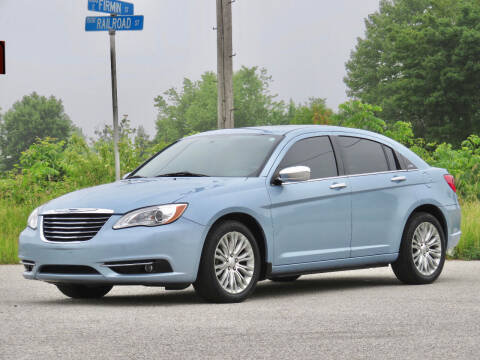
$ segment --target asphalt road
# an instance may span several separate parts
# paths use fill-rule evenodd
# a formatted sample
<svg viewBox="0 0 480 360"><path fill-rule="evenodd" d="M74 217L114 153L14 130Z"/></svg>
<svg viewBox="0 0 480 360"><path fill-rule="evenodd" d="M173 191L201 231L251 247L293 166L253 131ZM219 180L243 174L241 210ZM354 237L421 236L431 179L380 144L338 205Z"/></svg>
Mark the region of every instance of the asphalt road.
<svg viewBox="0 0 480 360"><path fill-rule="evenodd" d="M244 303L223 305L202 303L195 295L191 287L182 291L166 291L161 288L133 287L116 287L102 300L86 301L72 300L61 295L53 285L22 279L20 266L0 266L0 359L52 359L56 358L77 359L158 359L213 358L236 359L250 358L381 359L480 359L480 262L448 261L440 279L432 285L414 286L400 285L389 268L381 268L305 276L290 284L266 281L259 284L254 295Z"/></svg>

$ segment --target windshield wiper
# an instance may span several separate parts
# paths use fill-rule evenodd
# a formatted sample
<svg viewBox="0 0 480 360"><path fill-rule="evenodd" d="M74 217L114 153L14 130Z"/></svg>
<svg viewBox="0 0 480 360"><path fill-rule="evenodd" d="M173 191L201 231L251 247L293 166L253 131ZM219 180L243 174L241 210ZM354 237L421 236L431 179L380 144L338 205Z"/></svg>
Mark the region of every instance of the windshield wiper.
<svg viewBox="0 0 480 360"><path fill-rule="evenodd" d="M144 176L136 175L132 175L134 176L129 176L124 179L133 179L140 178L144 178Z"/></svg>
<svg viewBox="0 0 480 360"><path fill-rule="evenodd" d="M178 172L175 172L157 175L156 177L209 177L209 175L202 174L198 173L193 173L186 171L182 171Z"/></svg>

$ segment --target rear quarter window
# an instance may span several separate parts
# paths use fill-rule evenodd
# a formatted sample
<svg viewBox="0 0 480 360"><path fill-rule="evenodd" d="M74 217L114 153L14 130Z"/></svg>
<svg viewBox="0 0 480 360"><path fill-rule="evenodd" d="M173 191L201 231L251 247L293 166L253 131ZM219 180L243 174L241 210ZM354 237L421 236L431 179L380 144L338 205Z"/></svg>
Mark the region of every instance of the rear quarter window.
<svg viewBox="0 0 480 360"><path fill-rule="evenodd" d="M407 158L401 154L400 154L397 152L396 154L400 164L401 168L405 170L413 170L418 168Z"/></svg>

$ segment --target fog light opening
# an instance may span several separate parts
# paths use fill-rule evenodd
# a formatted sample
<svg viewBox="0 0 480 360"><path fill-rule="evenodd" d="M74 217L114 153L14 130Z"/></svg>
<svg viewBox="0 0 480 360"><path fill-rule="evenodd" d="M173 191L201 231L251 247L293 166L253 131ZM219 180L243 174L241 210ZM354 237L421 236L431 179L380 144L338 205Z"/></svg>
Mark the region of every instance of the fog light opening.
<svg viewBox="0 0 480 360"><path fill-rule="evenodd" d="M25 272L32 272L35 265L35 262L27 260L24 260L20 262L24 265L24 268Z"/></svg>

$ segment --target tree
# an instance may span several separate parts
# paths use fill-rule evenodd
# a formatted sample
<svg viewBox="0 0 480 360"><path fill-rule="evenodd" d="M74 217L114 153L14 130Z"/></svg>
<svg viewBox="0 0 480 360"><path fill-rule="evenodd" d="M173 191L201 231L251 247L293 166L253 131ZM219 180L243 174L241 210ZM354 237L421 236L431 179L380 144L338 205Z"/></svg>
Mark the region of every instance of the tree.
<svg viewBox="0 0 480 360"><path fill-rule="evenodd" d="M480 65L477 61L480 57L480 3L476 0L381 0L379 11L369 16L365 21L366 31L364 40L359 38L355 49L346 65L347 75L344 80L348 87L348 95L367 103L379 105L383 108L383 117L387 122L392 123L399 120L412 123L416 136L424 137L429 141L435 140L448 141L458 144L470 134L480 131Z"/></svg>
<svg viewBox="0 0 480 360"><path fill-rule="evenodd" d="M200 80L194 81L185 78L181 89L172 88L168 90L161 96L157 96L154 100L155 107L158 109L156 142L171 142L188 134L215 129L217 125L217 81L216 74L212 72L207 72L202 75ZM249 68L243 67L233 75L234 96L235 126L239 127L259 125L282 124L289 123L284 102L275 100L276 95L272 95L269 90L272 79L267 74L266 70L255 67Z"/></svg>
<svg viewBox="0 0 480 360"><path fill-rule="evenodd" d="M140 125L137 129L134 143L136 151L138 152L138 156L141 160L142 159L146 156L152 155L154 154L149 154L148 152L150 148L151 144L149 137L149 136L146 131L142 125Z"/></svg>
<svg viewBox="0 0 480 360"><path fill-rule="evenodd" d="M339 109L338 113L334 115L334 123L339 126L356 128L373 131L379 133L383 133L386 127L386 122L375 115L383 110L378 106L374 106L369 104L365 104L359 101L350 101L339 105Z"/></svg>
<svg viewBox="0 0 480 360"><path fill-rule="evenodd" d="M310 98L308 102L302 105L297 106L297 107L294 111L295 113L292 119L290 119L290 124L311 124L326 125L331 124L332 120L333 111L326 106L326 100L319 98ZM290 103L289 112L292 111L292 103Z"/></svg>
<svg viewBox="0 0 480 360"><path fill-rule="evenodd" d="M35 92L28 96L24 96L21 101L16 102L3 116L0 122L0 147L3 166L7 169L11 169L18 161L22 152L29 148L37 139L42 139L48 137L63 140L67 139L73 128L69 117L65 114L63 105L61 101L52 96L48 98L40 96Z"/></svg>

